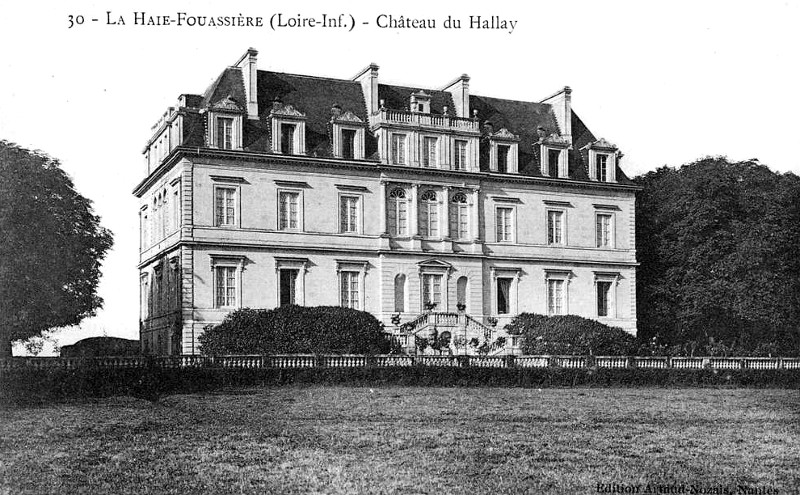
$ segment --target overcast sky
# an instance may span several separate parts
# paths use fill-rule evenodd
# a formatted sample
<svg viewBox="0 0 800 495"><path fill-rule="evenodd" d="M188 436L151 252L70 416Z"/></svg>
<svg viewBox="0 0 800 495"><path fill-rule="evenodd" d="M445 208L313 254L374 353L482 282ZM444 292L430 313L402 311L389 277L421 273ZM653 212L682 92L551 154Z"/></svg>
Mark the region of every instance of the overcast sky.
<svg viewBox="0 0 800 495"><path fill-rule="evenodd" d="M568 84L573 90L573 108L594 133L616 144L625 154L623 167L630 177L664 165L677 166L708 155L725 155L734 160L757 158L775 171L800 173L797 151L800 75L800 1L671 1L667 2L591 1L503 2L394 2L382 8L379 3L311 2L265 2L131 1L99 2L76 0L65 2L16 2L5 7L0 20L0 138L43 151L59 159L81 193L92 200L103 224L115 233L115 245L104 263L100 292L106 307L79 327L58 333L63 345L94 334L138 338L138 205L130 191L144 178L142 151L153 123L183 93L202 93L218 74L252 46L259 51L259 69L348 78L372 61L380 66L380 81L436 89L463 73L471 75L471 93L536 102ZM352 31L330 28L224 28L134 25L134 11L148 15L261 16L267 24L274 13L293 18L352 15L357 23ZM375 24L381 14L406 19L434 19L436 29L381 29ZM469 16L516 22L514 29L469 29ZM447 16L461 20L461 29L444 29ZM69 16L83 16L84 24L68 28ZM117 21L121 15L126 25L107 25L107 17Z"/></svg>

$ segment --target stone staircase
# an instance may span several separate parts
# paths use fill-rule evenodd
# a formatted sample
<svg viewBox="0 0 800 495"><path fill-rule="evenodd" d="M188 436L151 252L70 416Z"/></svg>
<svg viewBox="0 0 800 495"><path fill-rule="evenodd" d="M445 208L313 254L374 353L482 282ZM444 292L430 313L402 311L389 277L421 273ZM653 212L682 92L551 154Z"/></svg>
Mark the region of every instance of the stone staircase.
<svg viewBox="0 0 800 495"><path fill-rule="evenodd" d="M440 336L443 332L451 332L451 348L453 339L466 337L467 342L476 337L480 343L490 342L490 349L496 354L506 346L497 346L493 340L496 330L489 326L464 313L446 312L440 312L430 311L422 314L400 326L400 333L411 336L428 337L435 327ZM414 342L410 341L408 346L413 348ZM469 345L466 349L473 349Z"/></svg>

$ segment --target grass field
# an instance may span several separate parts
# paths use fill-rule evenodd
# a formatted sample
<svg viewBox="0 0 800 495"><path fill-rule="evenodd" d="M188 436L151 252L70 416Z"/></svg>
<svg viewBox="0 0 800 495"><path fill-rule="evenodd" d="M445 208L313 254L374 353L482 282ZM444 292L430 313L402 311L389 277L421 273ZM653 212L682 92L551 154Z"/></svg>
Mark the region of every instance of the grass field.
<svg viewBox="0 0 800 495"><path fill-rule="evenodd" d="M169 396L153 403L123 396L89 403L0 409L0 493L598 493L598 482L603 489L639 487L639 493L660 493L725 493L794 493L800 490L800 394L795 390L707 389L637 389L365 388L315 386L236 390L223 393ZM759 491L739 491L738 485Z"/></svg>

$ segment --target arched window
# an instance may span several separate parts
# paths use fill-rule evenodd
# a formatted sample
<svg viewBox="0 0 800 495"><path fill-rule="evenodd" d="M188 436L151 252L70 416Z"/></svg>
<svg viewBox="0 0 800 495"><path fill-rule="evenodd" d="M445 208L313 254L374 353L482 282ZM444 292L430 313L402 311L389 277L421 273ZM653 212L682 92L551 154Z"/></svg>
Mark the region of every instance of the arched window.
<svg viewBox="0 0 800 495"><path fill-rule="evenodd" d="M462 192L457 192L451 196L449 221L450 223L450 234L451 238L459 240L467 239L469 234L469 213L466 195Z"/></svg>
<svg viewBox="0 0 800 495"><path fill-rule="evenodd" d="M389 231L391 235L400 236L408 236L408 204L405 189L397 187L391 190L389 194L387 209Z"/></svg>
<svg viewBox="0 0 800 495"><path fill-rule="evenodd" d="M468 278L465 276L463 276L457 279L457 304L461 305L462 303L466 308L467 300L467 294Z"/></svg>
<svg viewBox="0 0 800 495"><path fill-rule="evenodd" d="M395 277L394 286L395 307L394 311L400 313L405 312L405 292L406 276L403 274L399 274Z"/></svg>
<svg viewBox="0 0 800 495"><path fill-rule="evenodd" d="M420 234L424 237L439 237L439 208L437 194L434 190L426 190L420 197Z"/></svg>

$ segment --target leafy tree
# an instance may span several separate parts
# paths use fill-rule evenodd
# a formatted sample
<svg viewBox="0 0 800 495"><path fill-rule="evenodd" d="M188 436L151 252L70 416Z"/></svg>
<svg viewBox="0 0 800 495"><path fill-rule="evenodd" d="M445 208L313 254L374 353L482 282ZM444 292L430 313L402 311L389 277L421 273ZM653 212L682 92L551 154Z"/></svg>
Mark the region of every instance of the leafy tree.
<svg viewBox="0 0 800 495"><path fill-rule="evenodd" d="M102 299L96 295L100 274L101 261L112 245L112 233L101 226L99 217L93 214L90 201L75 191L72 181L59 167L59 161L41 152L28 150L0 139L0 230L2 237L0 244L0 322L0 357L11 355L11 342L36 337L49 328L78 324L83 318L93 315L102 305Z"/></svg>
<svg viewBox="0 0 800 495"><path fill-rule="evenodd" d="M794 174L776 174L754 160L734 162L718 157L705 159L677 168L663 167L635 179L643 188L637 198L637 257L641 265L637 273L637 290L639 329L642 341L656 341L660 345L690 345L704 349L710 346L748 353L769 348L785 354L796 349L800 324L800 179Z"/></svg>

